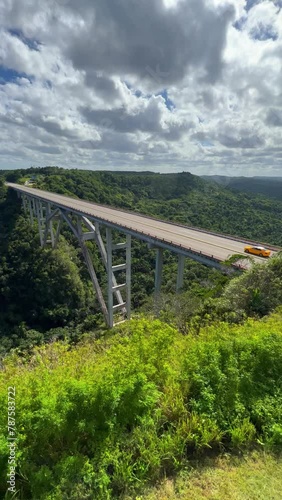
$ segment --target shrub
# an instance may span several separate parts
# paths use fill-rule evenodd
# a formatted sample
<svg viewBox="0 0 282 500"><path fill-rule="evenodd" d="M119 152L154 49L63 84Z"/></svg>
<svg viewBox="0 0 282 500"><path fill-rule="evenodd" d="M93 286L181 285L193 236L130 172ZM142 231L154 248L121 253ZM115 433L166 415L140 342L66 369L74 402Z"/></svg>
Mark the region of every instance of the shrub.
<svg viewBox="0 0 282 500"><path fill-rule="evenodd" d="M129 322L119 329L119 335L94 341L86 340L74 348L59 342L36 348L29 359L19 358L14 354L5 359L0 378L0 429L6 429L7 386L16 386L18 451L17 459L18 467L17 485L23 498L46 499L93 498L102 500L114 498L135 491L147 482L175 472L195 453L204 452L209 448L246 446L259 441L276 448L282 446L281 434L282 422L281 408L282 398L282 341L281 314L277 313L267 320L261 321L250 320L242 326L232 326L222 323L204 329L196 336L183 336L173 328L159 321L141 320ZM0 440L1 493L4 493L8 451L5 431Z"/></svg>

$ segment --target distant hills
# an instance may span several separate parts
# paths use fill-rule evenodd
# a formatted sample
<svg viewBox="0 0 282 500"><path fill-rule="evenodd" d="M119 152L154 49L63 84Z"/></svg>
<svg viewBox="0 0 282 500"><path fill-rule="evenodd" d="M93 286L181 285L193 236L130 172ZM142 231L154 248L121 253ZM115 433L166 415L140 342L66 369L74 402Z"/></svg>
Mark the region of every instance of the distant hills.
<svg viewBox="0 0 282 500"><path fill-rule="evenodd" d="M252 177L233 177L217 175L210 176L202 176L203 179L209 181L216 183L226 188L238 190L251 193L260 194L282 201L282 177L262 177L258 176Z"/></svg>

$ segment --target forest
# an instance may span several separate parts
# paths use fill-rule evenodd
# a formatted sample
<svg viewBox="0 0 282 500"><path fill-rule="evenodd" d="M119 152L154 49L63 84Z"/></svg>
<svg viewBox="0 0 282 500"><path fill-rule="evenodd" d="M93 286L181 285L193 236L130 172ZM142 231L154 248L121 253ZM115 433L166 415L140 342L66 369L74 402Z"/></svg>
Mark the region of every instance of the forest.
<svg viewBox="0 0 282 500"><path fill-rule="evenodd" d="M1 424L0 445L0 496L5 496L8 452L6 434L7 386L17 387L17 496L12 498L35 499L96 499L100 500L142 498L147 487L158 483L162 478L175 476L193 461L209 454L236 453L255 448L279 455L282 447L282 326L282 253L278 254L263 265L253 263L249 270L238 275L226 274L186 259L183 291L175 296L177 260L170 252L165 253L163 291L157 312L153 301L155 252L142 242L133 241L132 292L133 320L109 331L105 328L95 295L78 246L67 226L63 230L57 250L40 248L37 228L31 226L15 193L5 187L5 181L21 183L28 181L35 187L141 213L187 225L282 246L282 202L263 195L238 191L215 184L188 173L168 174L66 170L55 167L0 172L0 420ZM88 243L100 283L106 287L106 276L99 254L93 243Z"/></svg>
<svg viewBox="0 0 282 500"><path fill-rule="evenodd" d="M273 199L282 200L282 177L237 177L219 176L213 175L215 176L202 176L203 179L218 183L220 185L236 191L236 192L240 191L264 195Z"/></svg>

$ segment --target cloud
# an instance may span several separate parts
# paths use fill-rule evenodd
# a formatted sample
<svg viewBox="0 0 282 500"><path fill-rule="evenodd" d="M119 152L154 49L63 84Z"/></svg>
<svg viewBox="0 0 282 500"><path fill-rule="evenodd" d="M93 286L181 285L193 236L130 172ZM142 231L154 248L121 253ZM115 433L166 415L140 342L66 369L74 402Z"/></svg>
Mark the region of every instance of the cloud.
<svg viewBox="0 0 282 500"><path fill-rule="evenodd" d="M104 75L100 72L95 71L94 69L90 69L85 75L85 84L89 87L93 88L98 95L103 99L113 101L113 99L121 97L120 89L118 85L113 78L110 78Z"/></svg>
<svg viewBox="0 0 282 500"><path fill-rule="evenodd" d="M282 17L280 1L230 0L94 0L49 0L3 0L0 4L0 167L50 164L50 158L61 165L85 168L157 169L165 171L190 170L196 173L219 173L228 175L227 170L242 174L267 171L276 175L281 167L282 96L281 91Z"/></svg>
<svg viewBox="0 0 282 500"><path fill-rule="evenodd" d="M282 127L282 109L277 109L271 108L268 113L266 119L266 123L271 126L278 127Z"/></svg>
<svg viewBox="0 0 282 500"><path fill-rule="evenodd" d="M96 70L105 72L109 75L124 74L148 83L154 88L176 83L184 77L186 73L194 68L202 68L208 81L215 81L220 75L222 68L222 53L225 47L226 35L226 29L234 14L234 9L228 4L217 9L210 8L204 0L192 0L179 3L175 9L167 9L161 0L120 0L117 4L107 0L97 0L95 3L85 0L80 3L79 12L82 17L90 20L81 26L71 38L66 52L76 68L89 72ZM72 1L67 4L71 12L76 6Z"/></svg>
<svg viewBox="0 0 282 500"><path fill-rule="evenodd" d="M138 144L134 140L129 134L125 134L121 137L110 131L108 131L103 133L100 140L89 140L78 143L78 147L82 149L93 150L99 150L112 151L122 153L132 153L139 154L140 152Z"/></svg>
<svg viewBox="0 0 282 500"><path fill-rule="evenodd" d="M270 39L271 40L276 40L279 36L279 31L281 34L281 21L282 19L279 7L272 1L266 0L263 2L257 2L251 9L246 19L245 29L249 32L250 36L258 40L263 41Z"/></svg>
<svg viewBox="0 0 282 500"><path fill-rule="evenodd" d="M130 112L124 108L110 109L112 110L82 108L81 112L88 122L100 127L113 130L120 133L134 133L139 131L156 135L160 137L164 137L168 140L178 140L193 124L179 119L174 119L174 115L167 110L164 98L158 96L153 97L148 100L143 99L140 106Z"/></svg>
<svg viewBox="0 0 282 500"><path fill-rule="evenodd" d="M246 135L245 136L244 132L241 134L236 136L232 136L223 134L219 134L218 138L221 144L228 148L241 148L246 149L251 148L255 148L263 146L264 142L263 138L259 137L259 136L254 134Z"/></svg>
<svg viewBox="0 0 282 500"><path fill-rule="evenodd" d="M208 131L199 131L193 134L193 139L198 141L202 144L204 144L208 147L212 146L217 142L230 150L239 148L242 149L248 149L261 148L265 144L265 140L260 132L255 130L255 125L253 128L241 127L239 123L234 123L231 125L222 121L219 124L218 130L212 128ZM245 151L244 154L248 154Z"/></svg>
<svg viewBox="0 0 282 500"><path fill-rule="evenodd" d="M29 145L31 146L26 146L28 149L38 151L45 154L56 155L61 154L61 151L59 147L50 146L38 145Z"/></svg>

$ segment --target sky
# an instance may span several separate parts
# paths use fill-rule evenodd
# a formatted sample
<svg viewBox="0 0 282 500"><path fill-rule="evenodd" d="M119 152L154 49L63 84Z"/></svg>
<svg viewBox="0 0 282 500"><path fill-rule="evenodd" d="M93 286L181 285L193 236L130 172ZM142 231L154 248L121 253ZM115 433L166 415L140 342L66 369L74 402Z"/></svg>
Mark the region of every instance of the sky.
<svg viewBox="0 0 282 500"><path fill-rule="evenodd" d="M268 176L282 176L282 0L32 0L0 0L0 169L26 168L33 166L57 165L61 167L97 170L146 170L168 173L188 171L197 175Z"/></svg>

